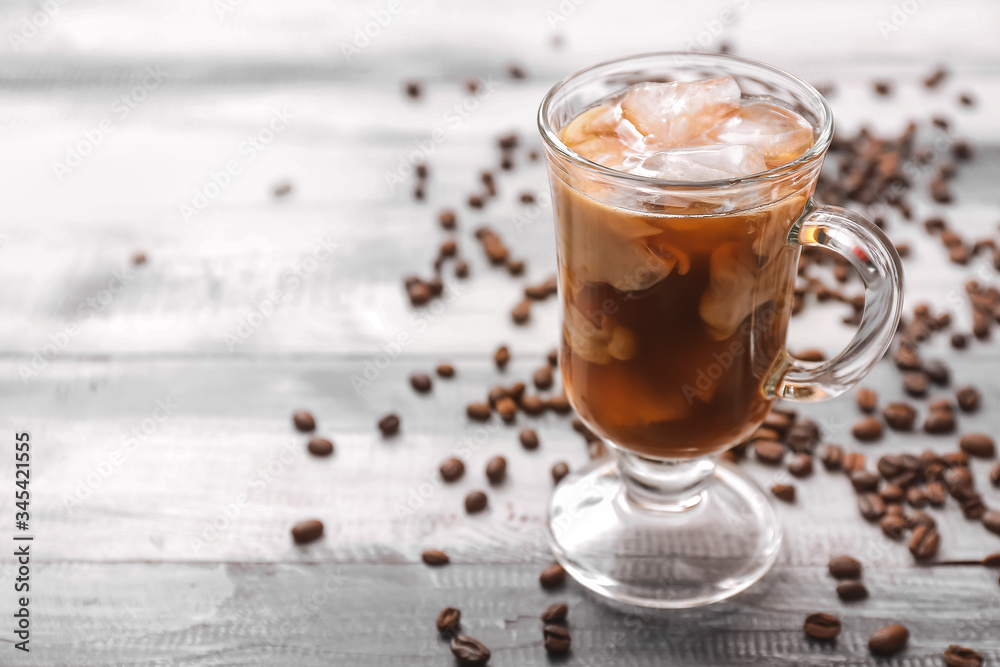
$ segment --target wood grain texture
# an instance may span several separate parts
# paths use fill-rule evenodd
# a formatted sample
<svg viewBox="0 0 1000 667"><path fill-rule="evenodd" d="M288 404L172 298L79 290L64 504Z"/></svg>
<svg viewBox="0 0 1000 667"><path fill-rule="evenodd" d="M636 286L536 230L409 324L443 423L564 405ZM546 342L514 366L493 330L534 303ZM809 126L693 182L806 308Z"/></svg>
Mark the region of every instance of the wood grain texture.
<svg viewBox="0 0 1000 667"><path fill-rule="evenodd" d="M946 112L976 145L977 160L961 170L948 216L969 240L996 234L1000 130L991 111L1000 99L995 4L984 2L927 3L887 38L877 28L893 9L869 2L664 4L645 0L629 10L592 0L553 22L559 3L492 5L443 0L405 8L352 63L340 51L376 6L353 1L334 7L307 0L281 11L259 0L245 0L231 13L148 0L113 9L99 0L66 2L39 35L0 61L0 176L8 191L0 238L0 381L0 434L28 429L33 437L34 631L30 656L14 652L10 624L0 622L0 665L453 665L432 621L442 606L460 606L465 630L491 646L494 666L547 665L538 615L551 601L568 600L574 648L565 665L939 665L946 645L961 642L999 660L997 574L977 567L916 567L906 549L860 519L847 478L821 470L800 483L795 505L777 505L786 534L777 566L760 584L729 602L698 610L654 614L609 608L573 585L549 594L537 585L537 574L551 559L542 533L552 462L584 466L587 451L564 417L520 418L517 426L469 424L462 407L499 383L528 379L557 339L555 303L536 306L530 326L514 327L507 315L523 288L554 273L554 247L543 167L520 158L515 172L498 174L500 196L481 212L463 206L482 169L496 169L495 136L513 129L535 147L534 113L552 82L591 62L631 52L683 48L727 8L741 7L721 36L742 54L791 69L812 81L836 83L834 108L840 127L897 131L908 119ZM952 311L958 332L972 324L959 286L967 276L995 285L997 273L985 262L957 268L921 228L889 213L889 235L914 246L906 268L908 307L921 302ZM400 286L403 273L426 272L443 236L434 219L444 205L459 212L457 240L473 271L439 310L414 314ZM959 431L1000 432L997 350L978 343L956 354L942 335L929 343L926 355L949 359L956 385L975 383L983 392L983 411L959 417ZM887 435L875 445L858 445L849 432L858 415L851 396L800 410L820 423L825 439L868 454L955 450L958 436ZM951 501L937 516L944 540L938 560L975 559L1000 550L1000 538L965 520ZM789 347L838 350L850 337L841 306L812 304L794 323ZM413 203L408 179L393 189L386 181L439 126L447 131L433 151L427 201ZM496 227L529 271L517 281L489 267L471 233L481 223ZM838 600L825 562L843 552L862 560L870 599L849 605ZM910 647L896 659L875 661L866 651L869 632L892 621L911 628ZM78 168L60 181L52 165L109 115L115 127ZM337 449L330 459L311 458L289 417L308 408ZM242 172L188 222L178 210L231 159ZM165 79L124 119L110 111L116 97L130 92L148 65L164 69ZM834 646L806 641L801 622L814 610L839 614L845 630ZM444 114L468 99L460 81L470 75L498 84L459 125ZM423 397L412 392L406 377L450 360L459 372ZM250 161L239 147L280 112L291 116L287 127ZM327 537L305 548L291 544L289 526L305 518L323 519ZM887 400L902 398L898 372L885 362L865 382ZM466 477L452 486L439 482L437 464L468 447ZM13 563L5 547L0 558L0 617L11 618ZM940 93L928 94L918 80L940 61L957 72ZM498 452L509 458L508 481L494 489L485 482L484 463ZM38 7L25 0L0 9L0 29L13 30ZM466 517L461 500L472 489L486 489L492 508L482 516ZM763 486L791 480L785 472L749 461L741 465ZM389 410L402 416L402 435L385 441L374 425ZM984 461L972 467L987 506L1000 506ZM447 550L453 564L430 570L418 558L426 547ZM423 101L404 102L399 83L409 76L425 81ZM874 99L870 81L880 75L899 81L890 100ZM500 342L510 344L514 360L503 375L489 361ZM540 431L541 448L522 451L516 431L527 424ZM257 326L252 312L278 288L285 298ZM509 61L522 62L531 76L517 83L502 76ZM43 364L32 359L62 333L67 342ZM954 97L969 88L980 98L975 109L958 109ZM124 286L105 304L103 291L124 265ZM0 499L12 488L12 468L0 464ZM942 209L916 196L916 221ZM285 180L295 187L290 197L275 201L270 191ZM542 196L537 210L517 202L523 190ZM150 257L143 268L127 264L138 249ZM3 509L0 539L9 540L9 514Z"/></svg>

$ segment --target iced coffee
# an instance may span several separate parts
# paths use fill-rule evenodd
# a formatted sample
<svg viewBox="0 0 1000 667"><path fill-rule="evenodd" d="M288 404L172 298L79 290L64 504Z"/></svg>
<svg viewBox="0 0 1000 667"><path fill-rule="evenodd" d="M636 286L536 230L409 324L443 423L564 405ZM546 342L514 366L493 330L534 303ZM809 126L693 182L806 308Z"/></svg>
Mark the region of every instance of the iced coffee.
<svg viewBox="0 0 1000 667"><path fill-rule="evenodd" d="M582 417L605 438L646 456L669 458L697 457L724 449L746 438L765 418L771 402L766 386L781 370L799 246L787 243L790 228L803 212L815 182L815 172L796 176L780 169L806 153L814 142L813 128L796 110L768 97L743 96L735 78L721 77L700 81L639 83L631 86L576 115L561 127L558 137L572 152L606 169L551 158L563 316L561 363L566 392ZM625 186L606 170L628 175Z"/></svg>

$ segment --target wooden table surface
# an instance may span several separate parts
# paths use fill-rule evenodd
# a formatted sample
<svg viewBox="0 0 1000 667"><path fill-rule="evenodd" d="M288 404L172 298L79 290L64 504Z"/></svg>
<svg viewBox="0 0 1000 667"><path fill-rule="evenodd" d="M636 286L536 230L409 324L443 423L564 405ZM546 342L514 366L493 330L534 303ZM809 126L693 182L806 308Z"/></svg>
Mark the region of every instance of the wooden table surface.
<svg viewBox="0 0 1000 667"><path fill-rule="evenodd" d="M496 135L516 129L528 147L538 146L533 115L551 83L584 65L628 53L731 42L738 54L771 62L838 90L832 101L841 128L898 131L907 120L945 112L976 146L976 159L961 172L947 217L970 238L997 235L1000 126L993 111L1000 98L1000 6L987 1L898 3L743 0L697 3L569 1L299 2L53 2L42 22L36 2L24 0L0 8L6 52L0 62L0 180L6 185L0 242L0 426L5 441L0 479L0 665L451 665L454 660L433 627L440 607L459 606L465 630L490 646L496 666L547 665L538 615L552 601L569 601L573 648L564 665L941 665L944 647L958 642L1000 659L1000 591L995 572L978 567L916 567L907 549L860 519L847 478L818 469L793 505L779 504L785 539L777 565L758 585L730 601L695 610L653 614L610 609L572 584L554 593L539 588L537 574L551 560L542 533L552 462L586 463L586 449L565 418L552 415L477 428L464 417L464 405L498 383L528 378L557 340L556 303L536 306L530 326L514 327L507 316L523 286L553 275L554 247L549 206L525 212L518 195L546 190L544 169L524 161L498 178L499 196L480 212L463 205L481 170L497 166ZM922 301L953 312L955 331L969 330L970 316L960 284L969 276L996 284L989 262L956 267L922 229L890 212L888 233L914 247L905 263L908 308ZM14 650L13 436L31 433L31 653ZM427 271L442 238L435 213L445 206L459 210L458 242L473 271L434 309L415 313L404 296L401 275ZM959 431L998 432L998 353L986 342L956 354L942 336L929 343L927 355L949 360L956 384L973 383L984 392L984 410L960 418ZM849 435L858 414L851 396L801 409L821 424L824 439L868 454L955 450L957 436L897 435L863 446ZM972 559L1000 550L1000 541L950 504L937 515L944 541L937 560ZM842 305L813 306L793 321L791 348L839 349L850 337ZM485 222L497 229L529 270L516 281L487 265L471 231ZM842 552L862 560L868 601L839 602L825 563ZM482 467L496 453L509 458L509 479L490 494L491 511L470 518L461 508L465 493L486 486ZM866 648L870 632L895 621L911 628L910 648L892 660L873 660ZM289 416L300 407L312 411L337 452L326 460L310 457ZM425 153L432 172L425 202L413 202L411 177L391 188L392 177L415 151ZM801 623L814 610L840 615L845 630L833 646L806 641ZM443 487L435 470L469 436L479 442L461 482ZM442 361L455 363L458 374L423 397L411 391L406 377ZM291 524L314 516L327 525L324 540L300 549L288 537ZM865 381L886 399L902 397L898 372L886 361ZM240 168L195 216L182 213L230 161ZM925 92L919 80L940 62L955 72L939 93ZM402 415L401 436L384 441L374 425L389 410ZM988 506L1000 506L984 461L972 468ZM750 461L741 465L765 487L788 476ZM452 565L434 570L419 562L423 548L445 549ZM539 429L542 447L525 453L515 437L524 424ZM492 367L492 350L507 342L514 359L504 375ZM897 81L893 96L876 100L870 82L880 76ZM490 83L474 104L460 82L471 75ZM405 101L401 81L423 80L423 99ZM281 129L252 152L245 142L270 125ZM915 196L916 220L944 209ZM520 82L503 76L514 60L530 74ZM975 90L978 106L960 109L956 95ZM290 196L275 200L271 190L282 181L294 185ZM136 250L149 256L142 268L129 263Z"/></svg>

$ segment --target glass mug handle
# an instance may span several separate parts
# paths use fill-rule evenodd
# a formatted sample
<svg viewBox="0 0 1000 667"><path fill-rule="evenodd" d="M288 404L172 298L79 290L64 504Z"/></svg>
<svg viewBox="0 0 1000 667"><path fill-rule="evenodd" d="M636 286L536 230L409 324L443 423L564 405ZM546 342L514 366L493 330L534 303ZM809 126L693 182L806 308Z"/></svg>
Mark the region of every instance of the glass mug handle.
<svg viewBox="0 0 1000 667"><path fill-rule="evenodd" d="M858 332L846 348L834 358L821 364L807 367L784 351L784 361L770 383L771 393L774 397L802 401L815 401L838 396L859 383L885 354L896 331L902 310L903 294L902 269L897 251L885 234L865 217L846 209L833 206L817 206L811 199L804 213L793 226L788 237L789 243L830 249L848 261L860 275L865 289L865 305Z"/></svg>

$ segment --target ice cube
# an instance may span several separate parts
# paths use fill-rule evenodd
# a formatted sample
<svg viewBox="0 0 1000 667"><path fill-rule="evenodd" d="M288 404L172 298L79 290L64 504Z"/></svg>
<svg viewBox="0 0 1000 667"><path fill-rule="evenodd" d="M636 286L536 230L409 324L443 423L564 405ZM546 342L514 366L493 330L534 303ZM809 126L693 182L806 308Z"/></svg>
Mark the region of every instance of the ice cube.
<svg viewBox="0 0 1000 667"><path fill-rule="evenodd" d="M622 113L644 136L646 147L661 149L689 146L710 129L720 124L738 112L740 107L741 90L733 77L720 77L701 81L641 84L629 89L621 103Z"/></svg>
<svg viewBox="0 0 1000 667"><path fill-rule="evenodd" d="M733 179L766 171L767 165L759 148L752 145L708 145L689 148L681 148L658 152L646 158L630 169L631 173L649 177L670 180L695 182Z"/></svg>
<svg viewBox="0 0 1000 667"><path fill-rule="evenodd" d="M643 149L643 137L633 125L622 117L621 111L616 105L604 104L584 112L572 120L560 133L560 138L566 146L585 158L611 168L620 166L627 157L635 154Z"/></svg>
<svg viewBox="0 0 1000 667"><path fill-rule="evenodd" d="M758 304L779 297L794 273L790 261L770 261L762 265L760 258L744 243L730 242L721 245L713 251L710 260L710 275L709 286L702 295L699 312L714 339L723 340L733 335Z"/></svg>
<svg viewBox="0 0 1000 667"><path fill-rule="evenodd" d="M742 106L737 114L706 133L706 138L715 143L754 145L760 149L769 168L779 166L795 159L807 151L813 143L813 132L811 126L798 114L773 104L763 103L750 103Z"/></svg>

